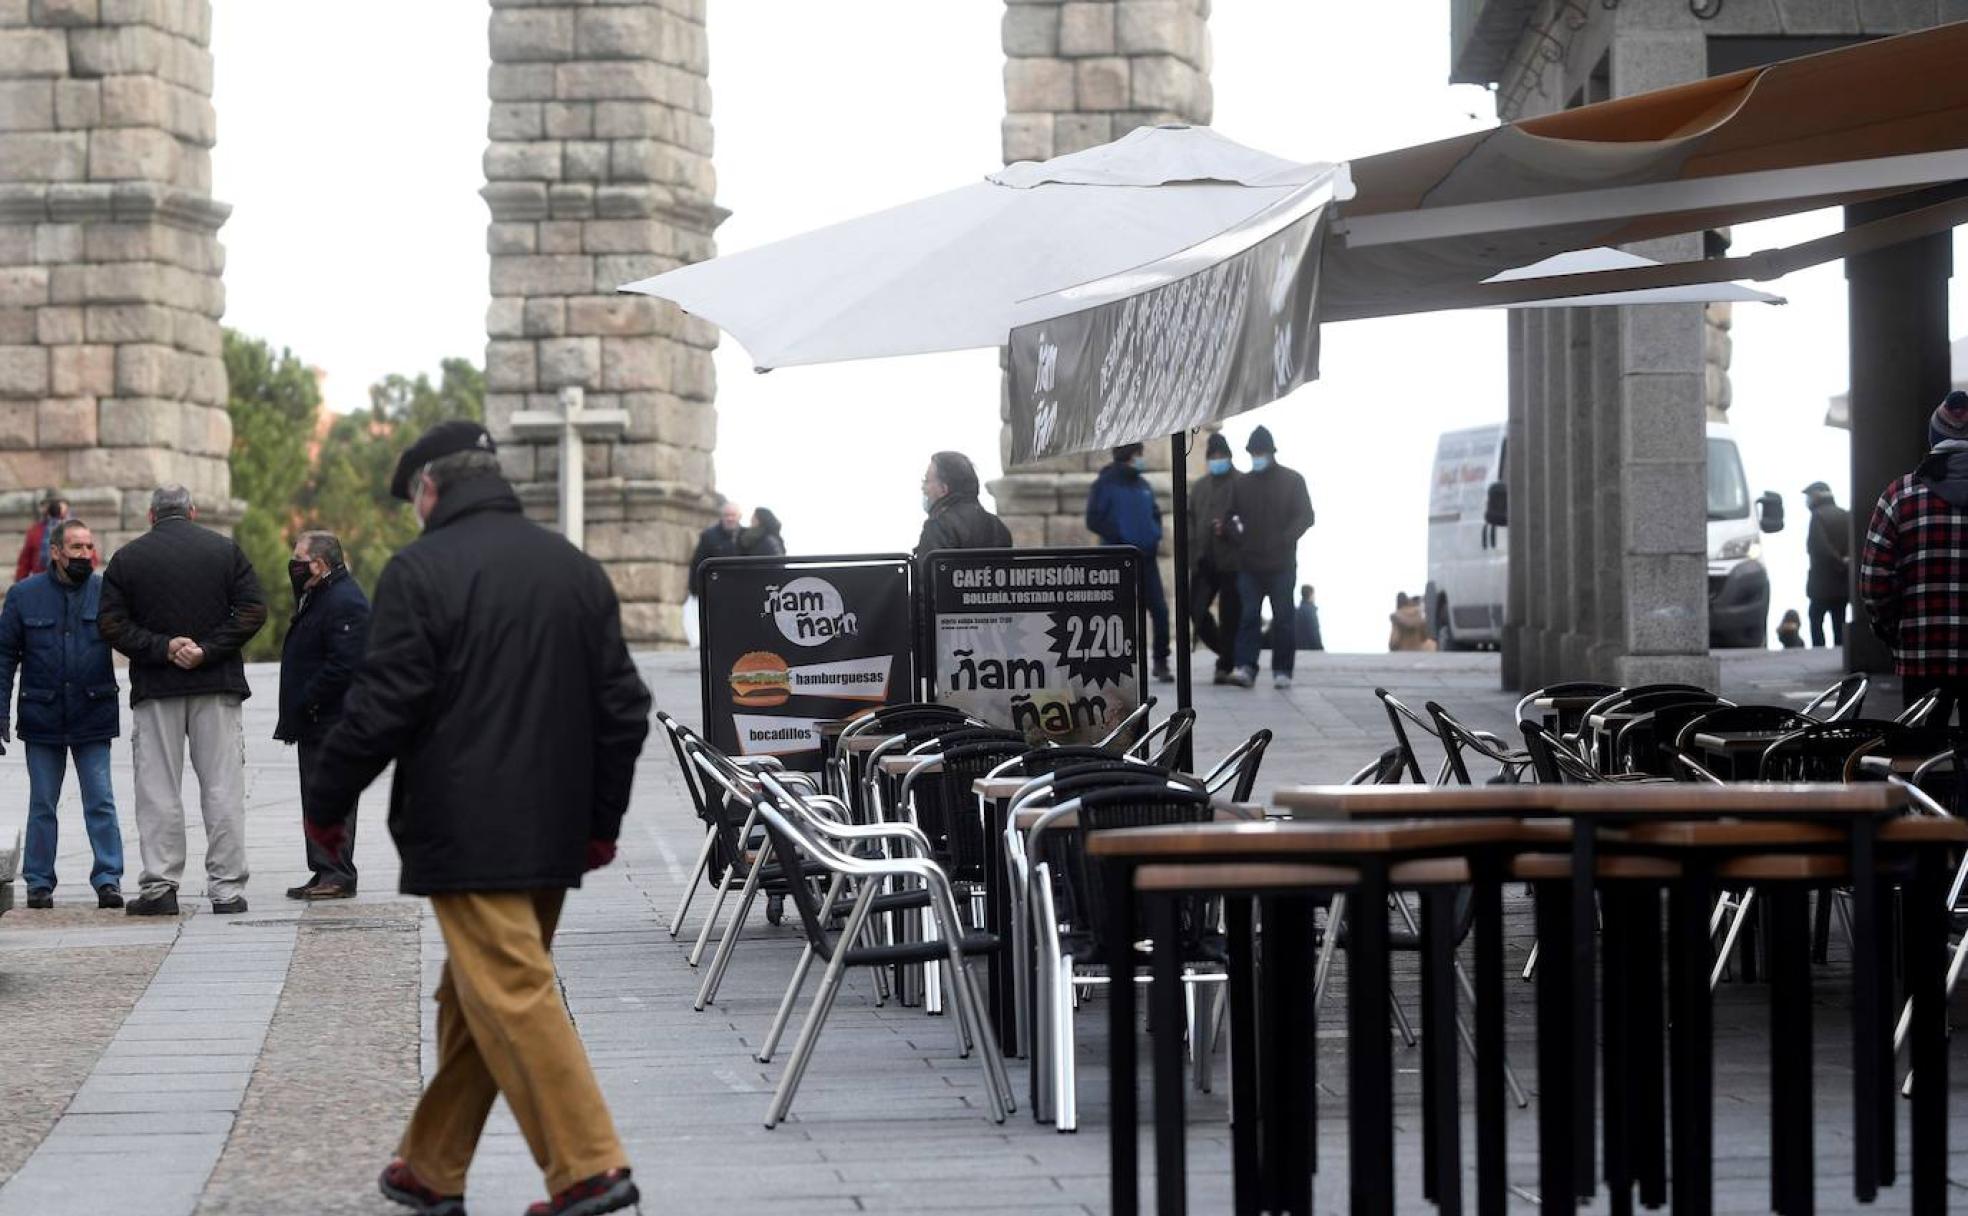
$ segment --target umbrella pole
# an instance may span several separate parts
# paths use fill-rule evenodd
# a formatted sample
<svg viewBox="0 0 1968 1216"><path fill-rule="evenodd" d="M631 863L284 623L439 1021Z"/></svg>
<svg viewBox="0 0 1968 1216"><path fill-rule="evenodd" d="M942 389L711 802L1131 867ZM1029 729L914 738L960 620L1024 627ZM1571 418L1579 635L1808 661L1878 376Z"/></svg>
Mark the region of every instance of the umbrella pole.
<svg viewBox="0 0 1968 1216"><path fill-rule="evenodd" d="M1188 442L1185 431L1170 436L1174 525L1174 615L1173 644L1178 708L1189 709L1192 702L1190 592L1188 572L1190 542L1186 461ZM1185 741L1185 769L1189 767L1189 746Z"/></svg>

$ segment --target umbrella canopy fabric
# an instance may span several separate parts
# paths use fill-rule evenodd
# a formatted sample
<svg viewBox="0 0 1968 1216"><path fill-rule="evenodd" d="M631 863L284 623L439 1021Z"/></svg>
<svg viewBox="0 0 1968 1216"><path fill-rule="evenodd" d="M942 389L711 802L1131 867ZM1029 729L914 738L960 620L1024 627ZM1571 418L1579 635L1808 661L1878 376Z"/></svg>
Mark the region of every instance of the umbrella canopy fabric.
<svg viewBox="0 0 1968 1216"><path fill-rule="evenodd" d="M1786 298L1734 283L1677 286L1621 292L1567 296L1495 305L1504 308L1549 308L1667 303L1755 303L1782 305ZM1620 250L1596 248L1555 255L1531 266L1504 271L1490 277L1484 283L1503 283L1530 280L1549 281L1568 275L1593 274L1661 266L1658 262Z"/></svg>
<svg viewBox="0 0 1968 1216"><path fill-rule="evenodd" d="M1019 302L1153 263L1240 225L1310 184L1332 176L1334 167L1290 162L1247 148L1204 128L1139 128L1120 141L1039 164L1021 162L983 181L901 206L627 285L624 289L659 296L717 324L743 344L758 369L1005 345Z"/></svg>

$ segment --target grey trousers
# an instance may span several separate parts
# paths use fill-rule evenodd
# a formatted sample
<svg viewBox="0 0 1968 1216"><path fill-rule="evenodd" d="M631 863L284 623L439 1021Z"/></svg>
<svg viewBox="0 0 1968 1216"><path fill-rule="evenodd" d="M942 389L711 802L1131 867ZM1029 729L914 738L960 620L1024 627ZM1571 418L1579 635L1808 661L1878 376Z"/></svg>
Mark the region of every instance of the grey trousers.
<svg viewBox="0 0 1968 1216"><path fill-rule="evenodd" d="M135 811L142 864L140 879L142 893L146 898L177 890L186 864L186 829L182 795L186 742L200 787L201 810L206 833L207 897L220 902L242 895L249 875L244 832L245 783L241 699L235 693L146 700L133 708L132 748L135 773Z"/></svg>

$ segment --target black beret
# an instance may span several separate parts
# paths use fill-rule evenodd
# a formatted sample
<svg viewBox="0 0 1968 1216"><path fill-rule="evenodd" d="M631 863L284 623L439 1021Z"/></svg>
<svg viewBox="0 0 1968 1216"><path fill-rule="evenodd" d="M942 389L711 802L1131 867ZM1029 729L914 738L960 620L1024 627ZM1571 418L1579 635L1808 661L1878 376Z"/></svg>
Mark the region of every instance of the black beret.
<svg viewBox="0 0 1968 1216"><path fill-rule="evenodd" d="M455 419L442 422L432 427L416 440L400 457L390 483L390 492L393 497L406 501L410 500L410 481L417 471L429 463L450 455L473 450L496 453L496 444L484 427L476 422Z"/></svg>

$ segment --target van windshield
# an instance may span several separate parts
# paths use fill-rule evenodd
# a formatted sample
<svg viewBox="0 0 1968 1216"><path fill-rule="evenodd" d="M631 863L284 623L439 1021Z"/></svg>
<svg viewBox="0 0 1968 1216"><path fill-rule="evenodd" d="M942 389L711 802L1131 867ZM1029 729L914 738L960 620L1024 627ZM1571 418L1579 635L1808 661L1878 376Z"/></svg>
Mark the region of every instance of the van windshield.
<svg viewBox="0 0 1968 1216"><path fill-rule="evenodd" d="M1744 519L1750 515L1750 506L1747 485L1735 444L1730 439L1710 438L1707 442L1707 465L1706 480L1707 516L1709 520Z"/></svg>

